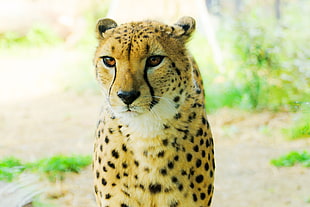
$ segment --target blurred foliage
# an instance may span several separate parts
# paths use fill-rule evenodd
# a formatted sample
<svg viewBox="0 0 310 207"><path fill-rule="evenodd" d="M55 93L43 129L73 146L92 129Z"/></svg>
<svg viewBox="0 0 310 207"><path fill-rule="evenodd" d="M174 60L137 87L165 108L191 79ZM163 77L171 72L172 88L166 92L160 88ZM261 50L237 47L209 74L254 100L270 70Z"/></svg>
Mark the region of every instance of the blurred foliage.
<svg viewBox="0 0 310 207"><path fill-rule="evenodd" d="M305 138L310 138L310 118L309 113L305 113L299 117L298 118L291 127L283 129L283 132L288 139L292 139L292 140L296 139Z"/></svg>
<svg viewBox="0 0 310 207"><path fill-rule="evenodd" d="M62 42L61 38L47 25L38 24L40 25L35 25L25 34L20 34L16 32L8 32L1 34L0 35L0 48L3 49L10 49L18 47L34 47L51 46L56 44Z"/></svg>
<svg viewBox="0 0 310 207"><path fill-rule="evenodd" d="M305 167L310 167L310 153L306 151L300 152L292 151L286 155L282 156L277 159L275 159L271 160L271 164L272 164L277 167L289 167L293 166L298 163Z"/></svg>
<svg viewBox="0 0 310 207"><path fill-rule="evenodd" d="M219 71L213 59L213 52L200 46L205 45L209 47L207 42L200 39L194 39L195 43L191 46L200 65L205 83L207 98L207 109L212 110L223 107L236 107L244 109L269 109L274 110L289 109L291 105L297 102L306 104L309 103L310 91L310 65L309 61L310 55L310 40L309 42L310 31L307 26L308 23L305 17L308 10L302 7L310 7L300 3L301 4L288 4L283 11L283 18L279 21L256 8L239 15L237 18L230 17L220 21L220 26L217 31L217 38L222 50L224 71ZM200 52L194 48L194 45L200 49Z"/></svg>
<svg viewBox="0 0 310 207"><path fill-rule="evenodd" d="M0 160L0 180L2 180L10 182L17 176L22 173L25 169L25 165L24 167L19 160L13 157L10 157L6 158L2 159L4 160Z"/></svg>
<svg viewBox="0 0 310 207"><path fill-rule="evenodd" d="M82 156L78 155L68 156L58 155L50 158L46 158L33 163L27 164L27 168L31 169L38 172L43 173L48 177L50 181L63 180L64 178L65 173L70 172L79 173L81 169L91 164L91 156Z"/></svg>
<svg viewBox="0 0 310 207"><path fill-rule="evenodd" d="M18 159L13 157L5 158L2 160L0 160L0 180L2 180L10 182L20 174L26 170L34 172L42 173L48 177L50 181L62 180L65 178L65 174L69 172L78 173L82 170L81 169L91 164L91 156L74 155L70 156L57 155L50 158L45 158L40 160L36 162L28 163L23 163Z"/></svg>

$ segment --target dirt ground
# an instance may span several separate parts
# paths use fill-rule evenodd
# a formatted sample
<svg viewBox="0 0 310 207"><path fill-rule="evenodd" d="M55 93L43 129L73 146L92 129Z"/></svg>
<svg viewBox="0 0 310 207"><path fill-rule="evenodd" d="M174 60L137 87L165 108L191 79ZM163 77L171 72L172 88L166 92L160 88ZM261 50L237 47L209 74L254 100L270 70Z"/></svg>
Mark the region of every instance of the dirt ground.
<svg viewBox="0 0 310 207"><path fill-rule="evenodd" d="M237 110L223 109L209 116L215 140L216 171L215 192L213 203L213 207L305 207L310 206L310 169L299 166L288 168L277 168L270 165L270 160L294 150L301 151L310 149L310 139L306 139L291 141L286 140L281 131L293 123L297 115L293 113L281 112L276 113L270 112L261 112L251 113ZM46 63L46 59L22 61L24 59L11 60L6 57L0 59L0 158L12 155L26 161L31 161L57 154L83 154L87 155L92 153L93 136L101 104L101 97L98 93L86 92L80 93L55 89L52 86L54 71L43 73L40 64L44 63L46 67L55 67L62 63L63 54L55 53L53 58L58 58L58 63L52 62ZM78 174L70 174L64 182L45 185L46 192L41 196L51 198L48 202L53 203L55 207L95 207L93 193L91 168L89 167ZM19 67L27 63L29 67ZM26 90L34 86L34 90ZM35 85L42 82L43 86ZM41 55L46 57L46 52ZM8 67L4 71L4 65ZM19 80L18 84L13 80Z"/></svg>

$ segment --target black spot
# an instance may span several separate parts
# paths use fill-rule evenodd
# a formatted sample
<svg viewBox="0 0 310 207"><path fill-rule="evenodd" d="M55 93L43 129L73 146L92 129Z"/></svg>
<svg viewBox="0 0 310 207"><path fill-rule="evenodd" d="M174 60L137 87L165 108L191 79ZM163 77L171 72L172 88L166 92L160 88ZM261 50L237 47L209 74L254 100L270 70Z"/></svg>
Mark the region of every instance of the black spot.
<svg viewBox="0 0 310 207"><path fill-rule="evenodd" d="M174 163L170 161L169 163L168 161L168 167L169 169L173 169L174 165Z"/></svg>
<svg viewBox="0 0 310 207"><path fill-rule="evenodd" d="M208 195L211 195L212 191L212 184L209 184L208 189Z"/></svg>
<svg viewBox="0 0 310 207"><path fill-rule="evenodd" d="M176 66L174 62L172 62L171 66L172 64L172 67L175 67Z"/></svg>
<svg viewBox="0 0 310 207"><path fill-rule="evenodd" d="M129 206L123 203L122 202L121 207L129 207Z"/></svg>
<svg viewBox="0 0 310 207"><path fill-rule="evenodd" d="M140 184L139 186L143 191L145 189L144 185Z"/></svg>
<svg viewBox="0 0 310 207"><path fill-rule="evenodd" d="M182 191L183 189L183 185L181 183L178 187L179 191Z"/></svg>
<svg viewBox="0 0 310 207"><path fill-rule="evenodd" d="M200 145L203 145L204 143L204 139L200 139Z"/></svg>
<svg viewBox="0 0 310 207"><path fill-rule="evenodd" d="M203 129L201 128L198 130L197 131L196 136L202 136L203 134Z"/></svg>
<svg viewBox="0 0 310 207"><path fill-rule="evenodd" d="M162 140L163 145L166 146L168 145L168 139L163 139L165 140Z"/></svg>
<svg viewBox="0 0 310 207"><path fill-rule="evenodd" d="M128 166L128 164L124 162L123 161L122 166L125 170Z"/></svg>
<svg viewBox="0 0 310 207"><path fill-rule="evenodd" d="M182 170L181 173L181 175L186 176L184 175L188 175L187 174L185 170Z"/></svg>
<svg viewBox="0 0 310 207"><path fill-rule="evenodd" d="M119 158L119 154L117 150L113 149L111 154L113 154L111 155L117 159Z"/></svg>
<svg viewBox="0 0 310 207"><path fill-rule="evenodd" d="M160 169L160 173L163 175L167 175L167 171L164 167L163 169Z"/></svg>
<svg viewBox="0 0 310 207"><path fill-rule="evenodd" d="M206 139L206 146L207 148L210 147L210 143L208 139Z"/></svg>
<svg viewBox="0 0 310 207"><path fill-rule="evenodd" d="M179 95L178 97L177 95L173 100L174 102L178 102L180 99Z"/></svg>
<svg viewBox="0 0 310 207"><path fill-rule="evenodd" d="M181 74L180 70L177 68L175 69L178 75L180 76Z"/></svg>
<svg viewBox="0 0 310 207"><path fill-rule="evenodd" d="M113 168L114 170L115 168L115 164L110 161L107 162L107 163L109 167Z"/></svg>
<svg viewBox="0 0 310 207"><path fill-rule="evenodd" d="M106 172L107 172L107 170L105 166L103 166L103 171Z"/></svg>
<svg viewBox="0 0 310 207"><path fill-rule="evenodd" d="M196 194L195 193L191 196L193 196L193 201L196 202L198 200Z"/></svg>
<svg viewBox="0 0 310 207"><path fill-rule="evenodd" d="M165 124L163 124L164 129L167 129L171 127Z"/></svg>
<svg viewBox="0 0 310 207"><path fill-rule="evenodd" d="M206 154L205 150L203 150L202 149L201 154L203 158L207 155Z"/></svg>
<svg viewBox="0 0 310 207"><path fill-rule="evenodd" d="M157 158L164 157L165 151L160 151L157 156L159 157Z"/></svg>
<svg viewBox="0 0 310 207"><path fill-rule="evenodd" d="M179 160L179 156L177 154L174 158L175 161L178 161Z"/></svg>
<svg viewBox="0 0 310 207"><path fill-rule="evenodd" d="M122 146L122 150L125 152L127 152L127 147L124 143Z"/></svg>
<svg viewBox="0 0 310 207"><path fill-rule="evenodd" d="M174 175L171 179L173 183L177 183L178 181L178 180Z"/></svg>
<svg viewBox="0 0 310 207"><path fill-rule="evenodd" d="M177 120L181 118L181 114L180 113L176 113L174 117L174 119L178 119Z"/></svg>
<svg viewBox="0 0 310 207"><path fill-rule="evenodd" d="M100 151L103 152L103 145L101 143L100 147Z"/></svg>
<svg viewBox="0 0 310 207"><path fill-rule="evenodd" d="M189 153L187 153L186 157L188 162L190 162L192 159L192 155Z"/></svg>
<svg viewBox="0 0 310 207"><path fill-rule="evenodd" d="M162 187L161 184L156 183L154 184L150 184L149 187L149 191L154 194L161 192Z"/></svg>
<svg viewBox="0 0 310 207"><path fill-rule="evenodd" d="M202 176L204 175L198 175L196 178L196 182L199 183L203 182L204 177Z"/></svg>
<svg viewBox="0 0 310 207"><path fill-rule="evenodd" d="M177 130L186 134L188 134L189 130L187 129L176 128Z"/></svg>
<svg viewBox="0 0 310 207"><path fill-rule="evenodd" d="M191 183L190 186L192 189L195 187L193 183Z"/></svg>
<svg viewBox="0 0 310 207"><path fill-rule="evenodd" d="M122 193L123 193L128 197L130 197L130 194L127 192L123 190L122 189Z"/></svg>
<svg viewBox="0 0 310 207"><path fill-rule="evenodd" d="M190 142L194 143L194 136L191 136L190 141Z"/></svg>
<svg viewBox="0 0 310 207"><path fill-rule="evenodd" d="M123 176L128 177L129 174L125 172L124 171Z"/></svg>
<svg viewBox="0 0 310 207"><path fill-rule="evenodd" d="M214 171L210 170L210 175L211 179L213 176L213 172Z"/></svg>
<svg viewBox="0 0 310 207"><path fill-rule="evenodd" d="M134 160L134 164L138 167L139 166L139 162L136 160Z"/></svg>
<svg viewBox="0 0 310 207"><path fill-rule="evenodd" d="M206 122L206 120L203 116L202 118L202 122L205 126Z"/></svg>
<svg viewBox="0 0 310 207"><path fill-rule="evenodd" d="M111 197L111 195L110 194L106 194L105 197L105 199L110 199Z"/></svg>
<svg viewBox="0 0 310 207"><path fill-rule="evenodd" d="M190 175L194 175L195 173L195 171L193 167L190 169Z"/></svg>
<svg viewBox="0 0 310 207"><path fill-rule="evenodd" d="M108 129L108 130L110 134L113 134L114 130L111 128Z"/></svg>
<svg viewBox="0 0 310 207"><path fill-rule="evenodd" d="M206 194L205 193L201 193L200 195L200 199L203 200L206 198Z"/></svg>
<svg viewBox="0 0 310 207"><path fill-rule="evenodd" d="M109 139L107 135L105 138L105 143L108 144L109 143Z"/></svg>
<svg viewBox="0 0 310 207"><path fill-rule="evenodd" d="M199 146L197 145L196 144L193 148L194 151L197 152L199 151Z"/></svg>
<svg viewBox="0 0 310 207"><path fill-rule="evenodd" d="M121 177L119 173L116 175L117 180L118 179L122 178Z"/></svg>
<svg viewBox="0 0 310 207"><path fill-rule="evenodd" d="M200 167L202 162L200 161L202 160L198 159L196 161L196 167L199 168Z"/></svg>

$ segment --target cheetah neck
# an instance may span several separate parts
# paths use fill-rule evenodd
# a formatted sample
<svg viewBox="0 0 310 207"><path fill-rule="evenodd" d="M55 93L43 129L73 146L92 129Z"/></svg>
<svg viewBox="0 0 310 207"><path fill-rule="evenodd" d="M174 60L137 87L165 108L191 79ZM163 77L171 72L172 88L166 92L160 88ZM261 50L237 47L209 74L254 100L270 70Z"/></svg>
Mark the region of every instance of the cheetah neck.
<svg viewBox="0 0 310 207"><path fill-rule="evenodd" d="M121 124L125 125L124 129L124 134L130 134L131 137L135 139L152 139L164 135L164 129L165 124L171 122L173 116L177 113L177 109L168 104L164 101L160 101L154 108L147 112L137 116L133 116L129 114L125 114L117 115Z"/></svg>

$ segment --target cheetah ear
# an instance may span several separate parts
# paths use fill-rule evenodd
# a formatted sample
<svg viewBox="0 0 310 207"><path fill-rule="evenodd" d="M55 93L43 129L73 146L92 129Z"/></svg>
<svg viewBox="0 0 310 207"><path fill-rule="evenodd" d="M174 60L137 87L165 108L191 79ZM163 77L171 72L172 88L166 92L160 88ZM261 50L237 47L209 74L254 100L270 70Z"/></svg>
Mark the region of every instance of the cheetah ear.
<svg viewBox="0 0 310 207"><path fill-rule="evenodd" d="M117 23L113 20L108 18L102 18L97 21L96 30L97 38L99 39L103 39L104 35L105 32L110 29L117 27Z"/></svg>
<svg viewBox="0 0 310 207"><path fill-rule="evenodd" d="M185 17L180 18L174 25L175 30L174 33L175 36L183 39L186 41L191 35L195 30L196 24L196 22L194 18L187 16L183 16Z"/></svg>

